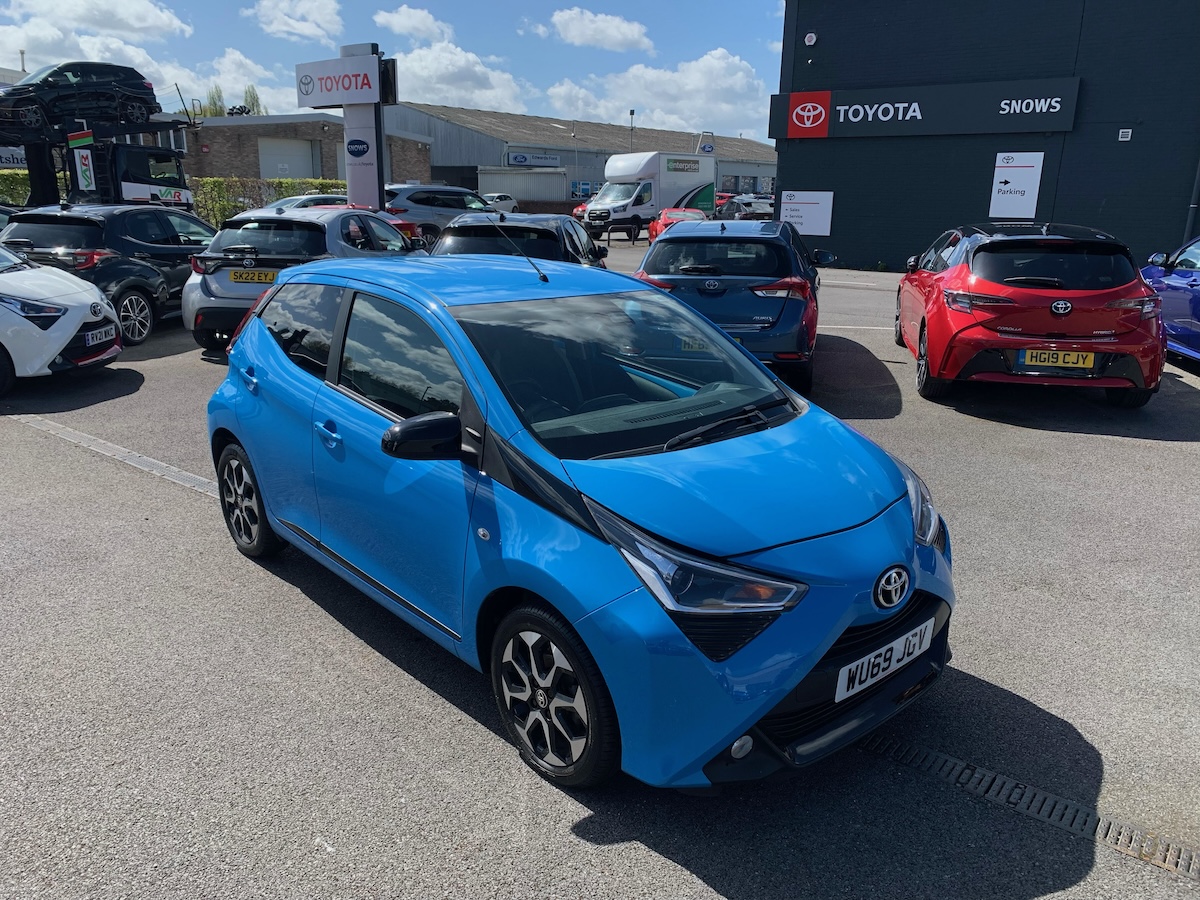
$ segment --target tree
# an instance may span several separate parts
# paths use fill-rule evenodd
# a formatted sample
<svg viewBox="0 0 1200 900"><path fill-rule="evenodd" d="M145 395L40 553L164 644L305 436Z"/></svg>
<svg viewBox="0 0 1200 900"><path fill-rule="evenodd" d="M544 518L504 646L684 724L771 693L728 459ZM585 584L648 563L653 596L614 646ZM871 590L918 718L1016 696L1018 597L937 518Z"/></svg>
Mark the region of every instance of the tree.
<svg viewBox="0 0 1200 900"><path fill-rule="evenodd" d="M207 91L207 97L204 107L204 114L209 117L225 116L226 112L226 106L223 95L223 91L219 84L215 84Z"/></svg>
<svg viewBox="0 0 1200 900"><path fill-rule="evenodd" d="M243 104L249 111L248 115L266 115L266 110L262 103L256 88L253 84L249 84L245 87Z"/></svg>

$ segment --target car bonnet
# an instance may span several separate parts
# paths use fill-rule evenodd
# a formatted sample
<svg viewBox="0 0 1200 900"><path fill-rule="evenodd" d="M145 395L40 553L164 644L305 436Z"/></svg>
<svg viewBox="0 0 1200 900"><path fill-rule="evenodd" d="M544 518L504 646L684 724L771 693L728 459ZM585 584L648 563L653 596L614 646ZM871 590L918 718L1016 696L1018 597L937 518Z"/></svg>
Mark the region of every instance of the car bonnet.
<svg viewBox="0 0 1200 900"><path fill-rule="evenodd" d="M877 516L907 492L903 477L887 453L826 412L812 406L806 414L773 428L689 448L643 456L598 460L563 460L564 469L581 492L637 526L678 545L718 557L729 557L852 528Z"/></svg>
<svg viewBox="0 0 1200 900"><path fill-rule="evenodd" d="M99 299L99 291L91 284L69 273L51 266L41 266L34 268L17 270L0 274L0 293L32 301L53 301L70 305L70 301L89 302Z"/></svg>

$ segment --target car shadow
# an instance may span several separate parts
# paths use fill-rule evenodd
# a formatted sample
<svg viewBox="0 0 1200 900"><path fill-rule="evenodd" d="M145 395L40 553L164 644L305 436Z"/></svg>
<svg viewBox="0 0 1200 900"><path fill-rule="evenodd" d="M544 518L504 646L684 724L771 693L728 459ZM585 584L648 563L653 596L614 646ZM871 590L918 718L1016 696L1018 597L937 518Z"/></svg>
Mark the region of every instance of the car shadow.
<svg viewBox="0 0 1200 900"><path fill-rule="evenodd" d="M87 370L57 374L44 377L18 379L10 394L0 400L0 414L31 414L58 413L87 408L107 401L134 394L140 390L145 379L143 374L133 369L109 366L98 370Z"/></svg>
<svg viewBox="0 0 1200 900"><path fill-rule="evenodd" d="M967 415L1023 428L1061 432L1106 435L1172 442L1200 442L1200 391L1186 381L1170 362L1161 379L1159 392L1141 409L1121 409L1108 405L1103 390L1092 388L1050 387L992 383L955 384L943 404Z"/></svg>
<svg viewBox="0 0 1200 900"><path fill-rule="evenodd" d="M173 317L157 321L151 334L143 343L135 346L126 346L118 360L125 362L140 362L188 353L199 349L190 331L182 327L181 317Z"/></svg>
<svg viewBox="0 0 1200 900"><path fill-rule="evenodd" d="M900 388L891 368L909 361L910 357L903 348L895 347L896 358L881 359L861 344L842 336L823 333L818 340L818 348L814 358L814 380L812 400L823 408L842 419L885 419L897 417L903 408Z"/></svg>
<svg viewBox="0 0 1200 900"><path fill-rule="evenodd" d="M1036 898L1083 881L1094 865L1094 843L977 798L930 775L856 746L787 778L730 786L717 795L699 796L652 788L623 775L603 790L568 792L586 810L570 829L574 837L600 847L635 842L681 866L718 894L738 900L767 897L873 897ZM926 746L1094 809L1104 773L1101 755L1073 726L1013 693L962 671L949 668L937 688L884 726L882 733L900 741ZM368 646L494 734L504 739L488 678L450 658L445 651L299 551L291 550L264 567L295 587ZM558 789L535 780L523 801L536 806L538 792ZM543 844L556 845L564 836L546 835Z"/></svg>

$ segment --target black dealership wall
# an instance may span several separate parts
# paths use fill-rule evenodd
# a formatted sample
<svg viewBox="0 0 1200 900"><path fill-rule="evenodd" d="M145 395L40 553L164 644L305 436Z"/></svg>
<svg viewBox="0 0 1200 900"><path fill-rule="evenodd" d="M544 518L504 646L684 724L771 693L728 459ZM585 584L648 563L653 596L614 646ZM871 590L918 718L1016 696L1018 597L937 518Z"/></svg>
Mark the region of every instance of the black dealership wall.
<svg viewBox="0 0 1200 900"><path fill-rule="evenodd" d="M844 265L870 269L881 263L894 270L951 225L987 220L996 153L1042 151L1045 155L1037 217L1094 226L1128 242L1140 261L1153 251L1175 249L1181 242L1200 151L1200 115L1194 102L1196 79L1194 46L1174 33L1172 24L1193 19L1197 0L1145 0L1133 6L1126 0L1012 0L966 4L958 0L857 0L850 15L846 3L833 0L786 0L780 93L1018 80L1077 76L1082 80L1072 132L779 140L779 190L834 191L832 235L807 239L812 246L834 251ZM1131 141L1117 141L1120 128L1132 128ZM787 129L785 124L772 120L772 135ZM818 36L812 48L803 44L807 33Z"/></svg>

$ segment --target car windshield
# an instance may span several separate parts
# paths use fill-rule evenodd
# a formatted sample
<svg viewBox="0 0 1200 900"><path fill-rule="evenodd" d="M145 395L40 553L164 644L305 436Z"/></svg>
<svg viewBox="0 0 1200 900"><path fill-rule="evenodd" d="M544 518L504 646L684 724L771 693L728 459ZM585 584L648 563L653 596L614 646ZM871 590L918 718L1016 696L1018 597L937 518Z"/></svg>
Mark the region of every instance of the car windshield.
<svg viewBox="0 0 1200 900"><path fill-rule="evenodd" d="M696 210L669 210L666 214L666 218L674 220L703 220L707 219L706 213Z"/></svg>
<svg viewBox="0 0 1200 900"><path fill-rule="evenodd" d="M977 248L970 261L970 272L982 279L993 283L1064 290L1104 290L1129 284L1137 278L1137 271L1127 252L1121 247L1106 243L1079 241L1034 242L1030 241L989 242Z"/></svg>
<svg viewBox="0 0 1200 900"><path fill-rule="evenodd" d="M56 68L52 65L40 68L26 75L15 83L20 85L38 83L46 76Z"/></svg>
<svg viewBox="0 0 1200 900"><path fill-rule="evenodd" d="M550 230L498 225L456 226L444 230L436 245L433 255L476 254L522 255L549 260L563 260L561 245L556 235Z"/></svg>
<svg viewBox="0 0 1200 900"><path fill-rule="evenodd" d="M40 219L12 219L0 236L0 240L12 249L32 248L57 248L76 249L95 248L103 246L103 231L100 225L87 220L51 217Z"/></svg>
<svg viewBox="0 0 1200 900"><path fill-rule="evenodd" d="M698 440L719 440L748 427L770 427L791 419L805 408L740 352L724 334L680 302L656 292L634 291L625 293L472 305L451 309L523 422L540 443L560 458L577 459L662 452ZM704 435L686 436L688 432L711 425Z"/></svg>
<svg viewBox="0 0 1200 900"><path fill-rule="evenodd" d="M20 265L26 262L25 260L15 254L0 246L0 270L8 269L13 266Z"/></svg>
<svg viewBox="0 0 1200 900"><path fill-rule="evenodd" d="M226 222L213 240L209 247L209 252L229 252L238 253L252 250L261 255L316 257L327 253L325 233L320 223L303 221L258 220L240 221L232 220Z"/></svg>
<svg viewBox="0 0 1200 900"><path fill-rule="evenodd" d="M785 246L778 242L726 239L705 239L671 240L672 228L663 238L653 244L643 263L643 270L649 275L710 275L785 278L792 272Z"/></svg>
<svg viewBox="0 0 1200 900"><path fill-rule="evenodd" d="M626 201L632 198L639 185L632 183L606 183L594 200L600 203L617 203Z"/></svg>

